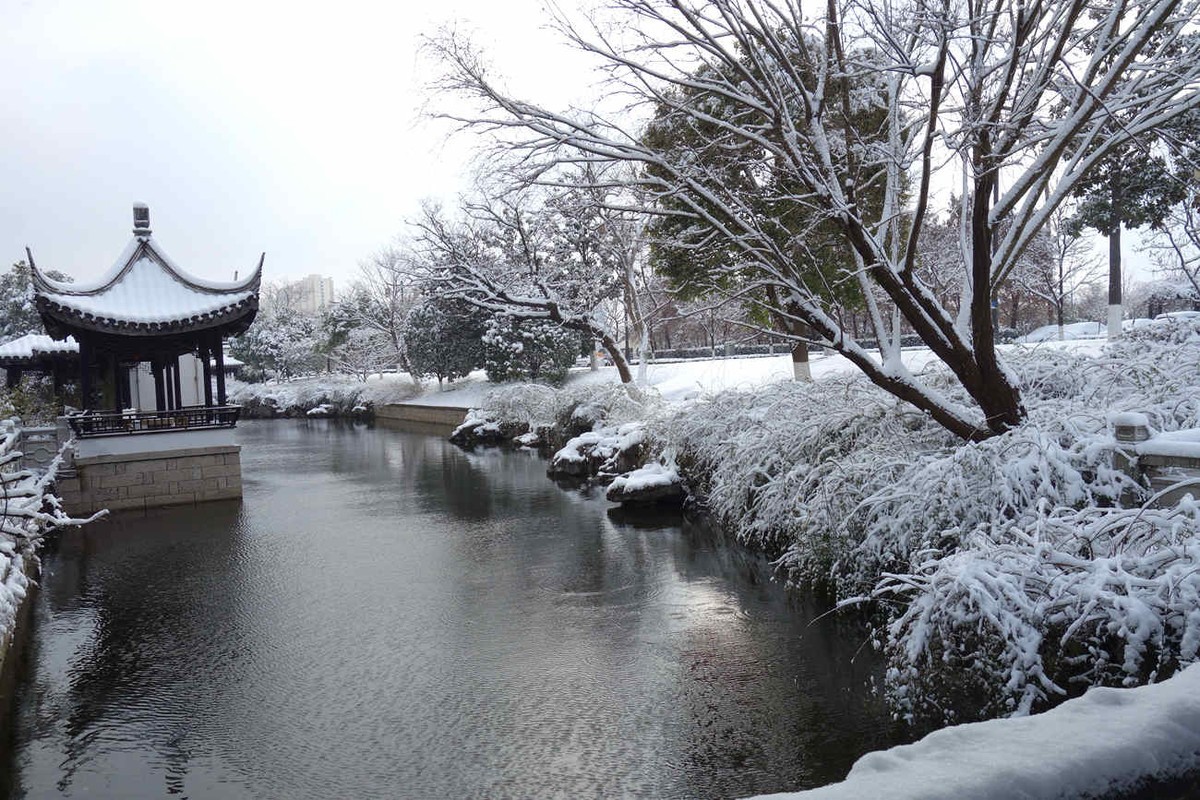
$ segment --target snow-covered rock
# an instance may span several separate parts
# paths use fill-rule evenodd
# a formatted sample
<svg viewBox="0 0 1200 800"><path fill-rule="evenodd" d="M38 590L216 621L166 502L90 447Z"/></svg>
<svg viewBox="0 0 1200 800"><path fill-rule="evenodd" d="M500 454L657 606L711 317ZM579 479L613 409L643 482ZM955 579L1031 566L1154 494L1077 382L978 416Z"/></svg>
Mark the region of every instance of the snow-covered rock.
<svg viewBox="0 0 1200 800"><path fill-rule="evenodd" d="M579 478L596 477L603 481L607 481L637 468L644 458L645 428L643 423L635 422L616 427L584 432L572 438L552 456L548 471L551 476Z"/></svg>
<svg viewBox="0 0 1200 800"><path fill-rule="evenodd" d="M683 502L684 494L682 480L675 466L667 466L659 462L652 462L633 471L615 478L605 494L608 501L631 505Z"/></svg>
<svg viewBox="0 0 1200 800"><path fill-rule="evenodd" d="M464 421L451 433L449 440L458 446L469 449L479 446L509 445L517 438L529 432L528 423L513 421L499 421L493 418L485 411L478 409L470 409Z"/></svg>

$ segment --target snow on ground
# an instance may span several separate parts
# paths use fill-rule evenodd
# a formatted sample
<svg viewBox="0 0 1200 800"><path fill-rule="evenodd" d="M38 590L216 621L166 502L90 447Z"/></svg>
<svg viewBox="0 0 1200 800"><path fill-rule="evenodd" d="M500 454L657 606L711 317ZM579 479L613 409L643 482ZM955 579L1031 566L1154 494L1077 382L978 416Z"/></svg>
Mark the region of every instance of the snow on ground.
<svg viewBox="0 0 1200 800"><path fill-rule="evenodd" d="M1107 324L1102 322L1085 321L1063 325L1063 340L1098 339L1107 339ZM1017 341L1028 344L1055 341L1059 340L1058 325L1052 324L1035 329ZM1122 330L1127 331L1152 325L1156 321L1146 318L1123 319ZM1172 315L1160 315L1165 318Z"/></svg>
<svg viewBox="0 0 1200 800"><path fill-rule="evenodd" d="M692 360L649 364L647 370L648 383L666 402L683 402L730 389L750 390L764 385L792 379L793 371L790 354L772 356L754 356ZM487 382L483 372L479 371L439 391L436 384L427 387L424 393L403 402L418 404L467 408L478 407L486 396L496 385ZM615 383L620 380L615 367L602 367L594 371L587 368L572 369L565 386L572 387ZM831 353L814 357L810 366L813 378L819 380L830 375L854 373L857 368L842 356ZM1091 355L1098 354L1106 342L1102 340L1077 340L1040 342L1039 347L1066 349ZM906 348L901 357L910 371L919 372L936 359L928 348ZM1001 351L1027 347L1026 345L1001 346ZM637 374L636 364L632 369Z"/></svg>
<svg viewBox="0 0 1200 800"><path fill-rule="evenodd" d="M378 405L398 403L461 408L477 408L497 385L488 381L483 370L474 371L468 376L439 386L436 381L425 381L419 389L407 373L374 374L365 383L354 376L325 374L282 382L251 383L229 380L229 400L240 405L271 405L280 410L294 409L304 412L326 403L346 410L363 403ZM684 402L731 389L748 390L793 378L791 355L750 356L651 363L647 368L647 383L665 402ZM568 388L616 384L620 380L615 367L607 366L594 371L584 367L572 369L565 383ZM838 374L853 374L857 370L845 357L830 353L813 357L810 369L815 380ZM1099 354L1106 342L1102 339L1075 339L1064 341L1045 341L1032 346L1068 350L1094 355ZM905 348L901 357L909 371L918 372L936 360L927 348ZM1031 347L1027 345L1006 345L1000 351Z"/></svg>
<svg viewBox="0 0 1200 800"><path fill-rule="evenodd" d="M1200 667L1197 663L1165 682L1131 689L1097 688L1042 714L959 725L937 731L914 743L868 754L857 761L845 781L809 791L769 795L776 800L834 800L872 798L903 800L1048 798L1078 798L1137 788L1141 779L1170 780L1195 767L1196 752L1200 752Z"/></svg>

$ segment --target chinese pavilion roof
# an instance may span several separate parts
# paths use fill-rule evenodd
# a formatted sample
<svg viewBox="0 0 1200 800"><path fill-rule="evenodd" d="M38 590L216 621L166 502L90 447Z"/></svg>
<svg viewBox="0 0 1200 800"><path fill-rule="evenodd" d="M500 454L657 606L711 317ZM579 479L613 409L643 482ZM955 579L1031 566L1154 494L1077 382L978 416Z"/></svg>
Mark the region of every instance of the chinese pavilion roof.
<svg viewBox="0 0 1200 800"><path fill-rule="evenodd" d="M56 340L45 334L28 334L0 345L0 366L16 366L34 363L41 359L48 358L78 356L79 346L73 338L69 337L62 341Z"/></svg>
<svg viewBox="0 0 1200 800"><path fill-rule="evenodd" d="M108 273L91 284L62 283L49 278L31 263L36 304L49 333L59 337L79 329L102 333L142 336L216 329L228 334L245 331L257 313L262 261L245 279L228 281L202 279L188 274L171 261L151 235L145 206L135 206L134 236Z"/></svg>

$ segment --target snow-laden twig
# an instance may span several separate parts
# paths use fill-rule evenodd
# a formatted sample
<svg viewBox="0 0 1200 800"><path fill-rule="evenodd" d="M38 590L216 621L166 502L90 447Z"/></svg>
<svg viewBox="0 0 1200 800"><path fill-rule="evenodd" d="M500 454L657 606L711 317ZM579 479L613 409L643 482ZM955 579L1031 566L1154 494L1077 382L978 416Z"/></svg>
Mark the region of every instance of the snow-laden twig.
<svg viewBox="0 0 1200 800"><path fill-rule="evenodd" d="M85 524L104 515L103 511L84 518L74 518L63 511L60 500L50 491L64 462L66 446L60 451L43 472L14 469L21 455L19 450L20 432L14 421L0 421L0 642L11 633L16 612L28 589L29 581L26 571L28 560L36 557L36 550L43 535L55 527Z"/></svg>

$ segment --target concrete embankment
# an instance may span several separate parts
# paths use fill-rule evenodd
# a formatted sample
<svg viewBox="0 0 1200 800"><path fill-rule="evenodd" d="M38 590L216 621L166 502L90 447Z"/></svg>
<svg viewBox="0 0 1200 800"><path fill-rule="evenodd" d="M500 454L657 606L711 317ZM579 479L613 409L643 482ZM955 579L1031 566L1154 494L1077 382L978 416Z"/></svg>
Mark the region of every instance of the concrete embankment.
<svg viewBox="0 0 1200 800"><path fill-rule="evenodd" d="M448 432L462 423L466 417L467 409L462 407L427 405L404 403L379 405L375 409L375 421L409 430L440 433Z"/></svg>

